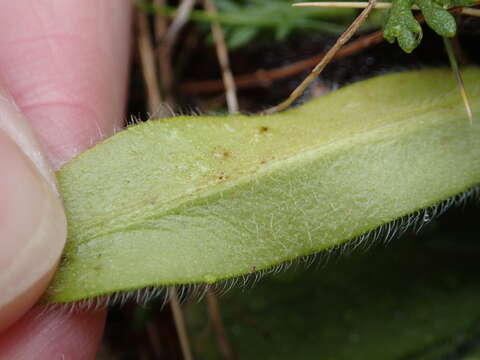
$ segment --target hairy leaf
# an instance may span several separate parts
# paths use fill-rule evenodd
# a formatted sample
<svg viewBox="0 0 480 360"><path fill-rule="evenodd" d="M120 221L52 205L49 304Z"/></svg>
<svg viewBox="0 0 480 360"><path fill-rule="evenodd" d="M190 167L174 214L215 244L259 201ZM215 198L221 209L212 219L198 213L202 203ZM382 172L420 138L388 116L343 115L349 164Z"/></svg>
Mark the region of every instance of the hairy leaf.
<svg viewBox="0 0 480 360"><path fill-rule="evenodd" d="M468 122L454 78L447 70L425 70L416 72L387 75L354 84L297 108L273 116L185 117L152 121L129 128L93 148L67 164L58 174L69 224L69 237L62 262L46 298L49 302L69 302L121 291L174 284L209 283L255 272L292 259L344 243L380 226L425 207L431 206L480 184L480 121ZM463 74L476 119L480 111L480 69L468 69Z"/></svg>
<svg viewBox="0 0 480 360"><path fill-rule="evenodd" d="M387 247L380 246L367 252L359 251L327 263L322 269L305 269L301 266L288 272L270 276L259 283L253 290L236 289L221 298L221 311L227 334L239 359L252 359L279 360L288 359L383 360L387 359L404 360L480 360L480 289L478 259L480 249L477 213L471 210L469 222L477 230L469 233L457 227L449 232L442 222L434 224L435 229L391 244ZM204 302L185 307L195 352L198 358L211 360L222 359L209 324Z"/></svg>

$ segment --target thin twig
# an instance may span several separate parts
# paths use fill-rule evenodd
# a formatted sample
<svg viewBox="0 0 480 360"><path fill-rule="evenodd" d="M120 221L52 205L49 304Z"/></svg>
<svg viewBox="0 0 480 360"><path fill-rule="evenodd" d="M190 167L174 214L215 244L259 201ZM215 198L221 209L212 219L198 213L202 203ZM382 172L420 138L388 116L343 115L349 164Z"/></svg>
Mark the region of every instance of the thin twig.
<svg viewBox="0 0 480 360"><path fill-rule="evenodd" d="M235 77L235 82L237 89L243 89L270 85L273 81L290 77L296 75L305 71L316 65L325 55L325 53L310 58L302 60L283 66L266 70L261 69L253 73L246 74ZM346 45L337 52L332 60L338 60L350 56L359 52L384 40L382 31L378 31L361 37ZM224 87L222 80L208 80L204 81L192 82L184 83L179 89L182 94L204 94L222 91Z"/></svg>
<svg viewBox="0 0 480 360"><path fill-rule="evenodd" d="M463 50L458 36L454 36L451 40L452 45L456 60L457 60L458 66L462 66L467 64L470 62L469 58L465 52Z"/></svg>
<svg viewBox="0 0 480 360"><path fill-rule="evenodd" d="M168 29L168 25L167 18L159 14L156 14L154 22L155 27L155 31L156 41L159 42L165 37ZM166 1L164 0L154 0L155 7L156 6L160 8L166 6Z"/></svg>
<svg viewBox="0 0 480 360"><path fill-rule="evenodd" d="M457 83L461 96L462 97L469 121L471 124L473 120L473 116L470 104L466 92L461 74L457 63L452 44L449 38L443 37L444 44L451 66L454 74L456 78Z"/></svg>
<svg viewBox="0 0 480 360"><path fill-rule="evenodd" d="M184 360L193 360L193 357L189 342L188 336L182 311L179 302L177 292L175 286L170 286L168 291L172 313L177 331L179 339L183 357Z"/></svg>
<svg viewBox="0 0 480 360"><path fill-rule="evenodd" d="M220 351L222 355L225 360L234 360L235 356L224 327L220 311L217 297L210 288L208 289L206 295L207 307L216 337L217 343L219 347Z"/></svg>
<svg viewBox="0 0 480 360"><path fill-rule="evenodd" d="M239 112L238 100L237 96L235 82L230 67L228 53L225 43L224 33L218 21L213 20L211 24L212 33L215 43L217 56L222 72L222 76L225 87L227 104L230 115ZM214 20L216 17L217 11L213 0L204 0L204 5L207 12Z"/></svg>
<svg viewBox="0 0 480 360"><path fill-rule="evenodd" d="M174 73L172 67L172 56L174 47L179 34L181 30L189 20L190 14L195 3L195 0L182 0L171 24L162 38L157 38L158 44L159 66L163 88L165 95L165 102L170 106L174 105L173 93L174 77Z"/></svg>
<svg viewBox="0 0 480 360"><path fill-rule="evenodd" d="M463 8L462 11L462 15L467 15L471 16L480 17L480 9L474 8Z"/></svg>
<svg viewBox="0 0 480 360"><path fill-rule="evenodd" d="M364 23L368 16L375 6L376 0L370 0L368 5L347 29L338 39L334 46L330 49L302 83L294 90L286 100L278 105L266 110L263 114L270 114L284 110L292 104L319 75L330 61L332 60L338 51L354 34L360 26Z"/></svg>
<svg viewBox="0 0 480 360"><path fill-rule="evenodd" d="M294 7L316 7L337 8L366 8L370 2L365 1L351 2L344 2L330 1L328 2L309 2L295 3L291 5ZM377 2L374 7L376 9L384 9L389 8L393 5L388 2ZM419 7L413 4L412 9L419 10Z"/></svg>
<svg viewBox="0 0 480 360"><path fill-rule="evenodd" d="M173 72L171 68L171 52L166 44L161 42L166 36L168 29L168 22L167 18L159 13L156 13L154 19L154 28L156 44L161 44L158 48L157 64L159 71L159 79L164 95L164 100L167 106L168 107L173 108L174 104L174 100L172 95L173 91L172 89L174 81L173 76ZM159 7L162 7L166 5L166 0L155 0L154 4Z"/></svg>
<svg viewBox="0 0 480 360"><path fill-rule="evenodd" d="M192 10L196 0L182 0L179 6L174 19L169 28L165 37L165 41L170 43L174 43L179 33L188 21Z"/></svg>
<svg viewBox="0 0 480 360"><path fill-rule="evenodd" d="M309 2L295 3L291 5L294 7L311 7L334 8L365 8L369 5L367 1L345 2L331 1L325 2ZM377 2L374 7L376 9L386 9L391 8L392 4L391 2ZM478 13L477 9L468 8L464 7L462 13L466 14L470 12L469 10L474 10L473 13ZM420 10L420 8L416 5L412 5L411 10ZM472 16L478 16L477 14Z"/></svg>
<svg viewBox="0 0 480 360"><path fill-rule="evenodd" d="M162 99L157 79L157 73L155 65L155 59L151 36L149 30L147 15L138 9L136 15L138 34L138 46L142 67L143 77L146 85L148 104L149 112L153 113L161 109Z"/></svg>

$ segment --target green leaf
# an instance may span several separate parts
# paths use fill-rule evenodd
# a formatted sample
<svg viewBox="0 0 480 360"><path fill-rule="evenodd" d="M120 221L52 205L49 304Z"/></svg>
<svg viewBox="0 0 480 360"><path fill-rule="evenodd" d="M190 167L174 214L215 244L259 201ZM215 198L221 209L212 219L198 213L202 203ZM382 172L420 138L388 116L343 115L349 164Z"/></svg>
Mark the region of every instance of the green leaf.
<svg viewBox="0 0 480 360"><path fill-rule="evenodd" d="M421 9L427 23L438 35L448 37L453 37L456 32L456 23L454 17L447 11L441 7L430 0L416 0L416 2Z"/></svg>
<svg viewBox="0 0 480 360"><path fill-rule="evenodd" d="M227 33L228 37L228 47L231 49L236 49L241 47L247 44L256 36L258 32L258 28L252 27L236 27Z"/></svg>
<svg viewBox="0 0 480 360"><path fill-rule="evenodd" d="M344 243L380 226L425 207L433 205L480 184L480 121L467 122L462 101L451 73L445 70L428 70L384 76L354 84L297 108L272 116L184 117L146 122L119 133L76 158L57 173L64 200L69 226L69 237L60 267L46 297L49 302L69 302L126 290L177 284L210 283L246 274ZM480 111L480 69L467 69L463 75L476 120Z"/></svg>
<svg viewBox="0 0 480 360"><path fill-rule="evenodd" d="M446 10L450 7L455 6L469 6L478 2L475 0L393 0L391 9L388 14L384 30L384 38L392 44L397 40L399 45L405 52L410 53L420 44L422 37L422 29L420 25L413 16L411 9L414 4L419 6L427 23L438 35L446 37L453 37L456 32L456 25L455 18Z"/></svg>
<svg viewBox="0 0 480 360"><path fill-rule="evenodd" d="M290 32L291 32L291 28L287 25L289 24L284 24L286 25L281 25L276 28L275 37L276 40L280 42L285 40Z"/></svg>
<svg viewBox="0 0 480 360"><path fill-rule="evenodd" d="M396 39L399 45L405 52L410 53L418 46L421 41L423 34L421 26L415 19L411 11L411 7L413 3L413 0L393 0L392 7L389 12L384 30L384 38L391 43L394 43Z"/></svg>
<svg viewBox="0 0 480 360"><path fill-rule="evenodd" d="M218 10L218 11L223 12L233 12L231 13L239 12L243 9L240 3L236 1L228 1L222 0L224 1L215 1L215 4Z"/></svg>

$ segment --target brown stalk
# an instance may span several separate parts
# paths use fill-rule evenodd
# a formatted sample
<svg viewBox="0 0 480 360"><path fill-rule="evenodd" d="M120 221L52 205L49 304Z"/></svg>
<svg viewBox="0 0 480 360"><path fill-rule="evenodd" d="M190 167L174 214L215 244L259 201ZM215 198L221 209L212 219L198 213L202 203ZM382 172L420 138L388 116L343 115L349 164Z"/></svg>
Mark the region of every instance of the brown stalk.
<svg viewBox="0 0 480 360"><path fill-rule="evenodd" d="M224 360L234 360L235 356L224 327L217 297L211 289L208 289L206 295L207 307L209 315L211 321L216 338L219 349L222 355Z"/></svg>
<svg viewBox="0 0 480 360"><path fill-rule="evenodd" d="M153 49L153 42L149 31L149 27L147 15L139 10L137 10L136 15L138 38L138 48L142 69L143 76L146 87L147 94L148 108L150 113L153 113L157 111L161 108L162 101L162 97L158 86L157 75L155 64L155 57Z"/></svg>
<svg viewBox="0 0 480 360"><path fill-rule="evenodd" d="M262 87L269 86L273 81L293 76L303 72L314 66L325 56L325 52L312 58L302 60L280 67L267 70L260 69L253 73L237 76L234 79L237 89L243 89L255 87ZM376 32L363 36L346 45L336 53L332 60L342 59L357 53L369 47L377 44L383 41L383 35L381 30ZM220 80L206 80L208 81L188 82L180 86L180 92L184 94L205 94L219 92L224 89L224 83Z"/></svg>
<svg viewBox="0 0 480 360"><path fill-rule="evenodd" d="M225 88L227 104L230 115L239 112L238 98L237 98L235 82L230 67L228 53L225 42L224 33L218 21L212 21L211 28L216 48L217 57L221 68L223 81ZM214 2L211 0L204 0L204 5L207 12L214 19L216 18L217 12Z"/></svg>
<svg viewBox="0 0 480 360"><path fill-rule="evenodd" d="M182 310L179 301L175 285L168 288L168 294L170 302L170 305L180 343L181 348L183 357L184 360L193 360L193 357L186 328Z"/></svg>
<svg viewBox="0 0 480 360"><path fill-rule="evenodd" d="M311 72L302 82L290 95L287 99L278 105L264 111L264 114L270 114L284 110L290 106L319 75L335 56L336 53L342 48L344 44L350 40L350 39L358 29L365 21L370 13L373 9L376 3L376 0L369 0L368 6L364 9L354 21L338 39L332 48L331 47Z"/></svg>
<svg viewBox="0 0 480 360"><path fill-rule="evenodd" d="M195 3L195 0L182 0L179 6L174 19L162 37L157 39L158 43L159 66L163 88L165 95L165 101L169 106L173 106L174 102L173 96L174 76L172 65L172 59L174 47L179 34L182 29L188 21L190 16L191 11Z"/></svg>

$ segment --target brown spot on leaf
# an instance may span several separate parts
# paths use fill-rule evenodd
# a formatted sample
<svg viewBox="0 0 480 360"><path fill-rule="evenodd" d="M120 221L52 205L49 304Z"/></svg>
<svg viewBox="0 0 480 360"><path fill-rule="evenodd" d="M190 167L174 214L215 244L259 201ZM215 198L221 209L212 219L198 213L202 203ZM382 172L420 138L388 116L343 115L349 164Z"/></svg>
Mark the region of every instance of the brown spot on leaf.
<svg viewBox="0 0 480 360"><path fill-rule="evenodd" d="M231 156L232 154L231 152L219 146L213 149L213 156L219 159L225 159Z"/></svg>
<svg viewBox="0 0 480 360"><path fill-rule="evenodd" d="M218 180L226 180L230 177L226 175L225 176L224 172L221 172L219 176L218 175Z"/></svg>

